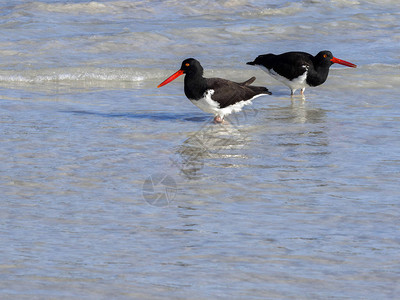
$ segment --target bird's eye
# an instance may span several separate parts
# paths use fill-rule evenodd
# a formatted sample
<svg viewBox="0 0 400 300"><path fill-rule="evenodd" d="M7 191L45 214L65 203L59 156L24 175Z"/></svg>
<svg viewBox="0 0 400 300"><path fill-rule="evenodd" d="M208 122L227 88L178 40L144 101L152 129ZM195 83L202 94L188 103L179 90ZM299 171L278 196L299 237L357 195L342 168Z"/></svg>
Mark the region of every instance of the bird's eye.
<svg viewBox="0 0 400 300"><path fill-rule="evenodd" d="M323 57L326 58L327 56L327 54L324 54Z"/></svg>
<svg viewBox="0 0 400 300"><path fill-rule="evenodd" d="M188 67L191 65L188 63L186 63L185 66Z"/></svg>

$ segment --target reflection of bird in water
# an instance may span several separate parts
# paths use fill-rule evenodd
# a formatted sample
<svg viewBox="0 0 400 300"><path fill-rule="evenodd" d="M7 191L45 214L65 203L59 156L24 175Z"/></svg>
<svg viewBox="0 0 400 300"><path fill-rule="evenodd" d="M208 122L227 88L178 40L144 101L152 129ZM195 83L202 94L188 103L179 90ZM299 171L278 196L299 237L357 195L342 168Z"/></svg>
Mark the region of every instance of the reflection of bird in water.
<svg viewBox="0 0 400 300"><path fill-rule="evenodd" d="M243 154L236 154L235 151L243 148L249 141L247 135L240 129L232 125L228 124L224 126L208 124L196 132L190 135L177 150L176 153L178 157L173 163L181 170L184 175L190 179L196 178L199 172L204 166L205 160L226 159L239 157L243 158Z"/></svg>
<svg viewBox="0 0 400 300"><path fill-rule="evenodd" d="M281 120L286 127L290 123L297 123L301 124L310 123L322 123L326 122L326 110L320 108L316 108L309 105L304 101L291 101L291 104L287 106L277 107L271 107L267 109L259 109L259 112L265 112L266 117L265 122L271 125L276 121Z"/></svg>

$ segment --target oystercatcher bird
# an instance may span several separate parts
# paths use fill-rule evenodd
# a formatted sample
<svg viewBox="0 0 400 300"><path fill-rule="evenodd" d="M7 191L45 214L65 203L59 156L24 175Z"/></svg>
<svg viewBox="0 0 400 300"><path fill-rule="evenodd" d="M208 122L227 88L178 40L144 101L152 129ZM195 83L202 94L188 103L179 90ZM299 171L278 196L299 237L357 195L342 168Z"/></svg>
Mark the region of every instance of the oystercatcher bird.
<svg viewBox="0 0 400 300"><path fill-rule="evenodd" d="M222 123L225 116L235 112L239 112L243 106L250 104L252 100L260 96L271 94L266 87L250 86L257 78L253 77L244 82L240 83L233 82L225 79L217 78L203 78L203 68L199 62L193 58L189 58L183 61L180 69L164 81L158 85L158 88L167 84L185 73L184 84L184 91L186 96L191 102L204 111L215 115L214 121L217 123Z"/></svg>
<svg viewBox="0 0 400 300"><path fill-rule="evenodd" d="M248 65L253 65L258 66L277 80L288 86L291 90L291 94L292 96L297 89L301 89L301 95L304 95L304 91L306 87L314 87L322 84L326 81L329 71L330 66L335 63L341 64L350 67L356 68L357 66L351 63L334 57L330 51L321 51L316 56L303 52L289 52L278 55L272 54L266 54L258 56L253 62L247 62Z"/></svg>

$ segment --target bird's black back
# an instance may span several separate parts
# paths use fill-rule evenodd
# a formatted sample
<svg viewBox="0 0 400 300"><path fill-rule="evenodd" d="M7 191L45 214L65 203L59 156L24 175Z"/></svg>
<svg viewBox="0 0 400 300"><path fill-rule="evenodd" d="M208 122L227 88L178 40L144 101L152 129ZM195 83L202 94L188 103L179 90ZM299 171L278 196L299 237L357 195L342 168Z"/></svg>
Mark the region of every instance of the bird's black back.
<svg viewBox="0 0 400 300"><path fill-rule="evenodd" d="M238 83L224 79L218 78L206 78L207 85L207 89L211 89L214 90L214 94L212 95L212 99L220 104L220 108L224 108L237 102L249 100L258 95L263 94L271 94L266 87L252 86L249 84L255 80L255 78L251 78L243 83Z"/></svg>
<svg viewBox="0 0 400 300"><path fill-rule="evenodd" d="M282 76L290 80L292 80L302 75L309 67L313 67L313 56L307 53L303 52L287 52L279 55L271 54L267 54L258 56L253 62L249 62L246 64L253 65L259 65L264 67L269 70L272 70Z"/></svg>

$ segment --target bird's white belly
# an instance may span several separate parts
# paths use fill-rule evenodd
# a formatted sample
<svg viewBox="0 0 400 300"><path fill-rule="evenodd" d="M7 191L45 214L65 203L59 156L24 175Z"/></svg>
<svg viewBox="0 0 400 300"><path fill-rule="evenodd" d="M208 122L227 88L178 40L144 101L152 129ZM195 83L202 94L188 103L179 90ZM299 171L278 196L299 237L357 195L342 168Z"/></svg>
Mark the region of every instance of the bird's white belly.
<svg viewBox="0 0 400 300"><path fill-rule="evenodd" d="M287 86L292 90L302 89L309 86L306 81L308 71L306 67L304 69L304 73L298 77L291 80L287 79L286 77L282 76L277 73L272 69L268 69L263 66L260 66L261 69L277 80L281 82Z"/></svg>
<svg viewBox="0 0 400 300"><path fill-rule="evenodd" d="M224 108L220 108L220 104L212 99L211 97L214 93L214 90L210 89L204 94L203 98L197 100L189 99L192 103L201 109L206 112L211 113L217 116L223 117L230 114L234 112L238 112L246 105L252 104L252 100L264 94L257 95L251 99L247 100L240 101L234 104L228 106Z"/></svg>
<svg viewBox="0 0 400 300"><path fill-rule="evenodd" d="M198 100L190 99L191 102L202 110L206 112L214 114L218 114L219 109L220 111L219 104L219 103L213 100L212 100L211 96L214 94L214 90L207 90L203 97L204 98L202 98Z"/></svg>

